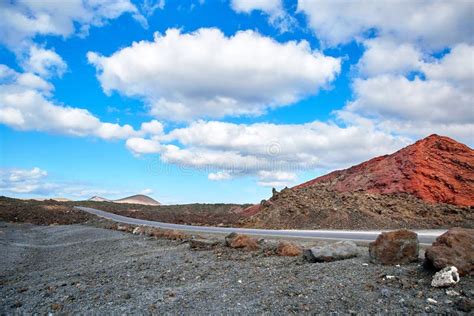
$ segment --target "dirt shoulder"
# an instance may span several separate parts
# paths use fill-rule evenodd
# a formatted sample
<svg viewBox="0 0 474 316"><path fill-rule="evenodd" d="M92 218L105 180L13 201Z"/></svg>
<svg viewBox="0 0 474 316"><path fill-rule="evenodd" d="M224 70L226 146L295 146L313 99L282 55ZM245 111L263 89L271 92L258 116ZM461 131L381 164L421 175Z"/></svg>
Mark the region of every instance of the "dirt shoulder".
<svg viewBox="0 0 474 316"><path fill-rule="evenodd" d="M420 262L400 267L391 267L369 264L366 250L359 258L329 263L305 263L299 258L268 256L260 252L248 252L221 247L208 251L192 251L186 242L157 239L84 225L52 226L0 223L0 252L8 256L0 256L0 314L61 312L66 313L150 313L154 314L261 313L267 312L272 314L350 312L365 314L370 313L421 313L429 311L436 313L460 313L467 300L473 300L474 279L466 276L453 289L460 293L459 297L449 297L443 289L434 289L429 285L432 273L421 268ZM436 300L437 304L427 304L427 297ZM395 276L388 280L387 275Z"/></svg>

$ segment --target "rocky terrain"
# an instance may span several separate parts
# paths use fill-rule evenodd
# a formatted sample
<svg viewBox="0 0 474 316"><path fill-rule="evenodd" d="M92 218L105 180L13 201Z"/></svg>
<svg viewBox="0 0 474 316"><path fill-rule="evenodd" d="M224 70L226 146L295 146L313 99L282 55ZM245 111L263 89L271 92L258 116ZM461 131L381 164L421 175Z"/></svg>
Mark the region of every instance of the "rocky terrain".
<svg viewBox="0 0 474 316"><path fill-rule="evenodd" d="M81 223L86 221L92 217L89 214L73 208L75 206L86 206L130 217L140 218L150 220L182 224L225 226L239 225L240 220L244 218L240 213L250 205L227 204L203 204L169 205L152 206L148 205L136 204L90 201L68 202L60 202L53 200L45 200L41 201L33 200L24 200L5 197L0 197L0 221L11 222L25 222L40 225Z"/></svg>
<svg viewBox="0 0 474 316"><path fill-rule="evenodd" d="M33 200L21 200L4 197L0 197L0 221L9 222L29 223L39 225L46 225L59 224L63 225L67 224L82 223L90 220L93 216L87 213L74 209L72 205L67 203L61 202L54 200L45 200L41 201Z"/></svg>
<svg viewBox="0 0 474 316"><path fill-rule="evenodd" d="M93 219L88 225L48 226L0 223L0 252L5 255L0 256L0 314L64 313L103 314L147 313L154 314L264 313L279 314L342 313L347 314L418 313L468 314L473 310L474 280L471 276L461 277L459 283L449 288L436 288L431 286L433 272L423 268L421 259L402 266L371 264L367 248L358 248L358 256L341 261L312 263L305 261L301 256L291 257L278 256L261 250L235 249L224 246L223 240L216 240L216 246L206 250L191 250L191 240L170 240L100 228L108 224ZM238 246L236 238L228 243Z"/></svg>
<svg viewBox="0 0 474 316"><path fill-rule="evenodd" d="M405 194L389 195L371 194L363 192L339 192L334 190L326 184L314 184L296 189L286 189L279 192L275 192L272 198L262 202L257 213L243 221L243 226L250 227L285 229L351 229L410 228L415 229L444 228L456 226L465 227L474 227L474 211L472 207L467 207L441 203L428 203L411 195Z"/></svg>
<svg viewBox="0 0 474 316"><path fill-rule="evenodd" d="M71 203L71 205L83 206L90 207L117 214L129 217L180 224L185 224L211 226L240 226L240 221L246 217L241 214L249 205L229 204L199 204L167 205L154 206L134 204L120 204L107 202L82 201Z"/></svg>

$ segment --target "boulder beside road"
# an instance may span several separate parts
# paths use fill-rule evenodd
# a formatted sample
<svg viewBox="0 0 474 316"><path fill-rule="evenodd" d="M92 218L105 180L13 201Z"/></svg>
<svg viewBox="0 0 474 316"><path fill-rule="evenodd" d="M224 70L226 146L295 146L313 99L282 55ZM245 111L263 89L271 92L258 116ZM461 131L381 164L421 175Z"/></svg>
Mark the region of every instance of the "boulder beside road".
<svg viewBox="0 0 474 316"><path fill-rule="evenodd" d="M418 260L419 244L416 233L408 230L396 230L398 231L384 232L377 237L376 241L369 244L369 253L371 261L375 263L380 263L384 265L388 265L405 264L416 261Z"/></svg>
<svg viewBox="0 0 474 316"><path fill-rule="evenodd" d="M426 249L425 256L425 265L439 270L449 266L454 266L458 269L459 275L463 276L474 273L474 229L460 228L452 228L445 233L438 237L432 245Z"/></svg>
<svg viewBox="0 0 474 316"><path fill-rule="evenodd" d="M311 262L328 262L347 259L352 258L357 256L359 252L357 246L354 242L350 241L341 241L334 243L320 247L315 247L303 250L303 256L306 261Z"/></svg>
<svg viewBox="0 0 474 316"><path fill-rule="evenodd" d="M225 237L225 245L231 248L239 248L244 249L250 251L255 251L260 249L261 248L259 244L257 239L250 237L246 235L234 233L231 233Z"/></svg>

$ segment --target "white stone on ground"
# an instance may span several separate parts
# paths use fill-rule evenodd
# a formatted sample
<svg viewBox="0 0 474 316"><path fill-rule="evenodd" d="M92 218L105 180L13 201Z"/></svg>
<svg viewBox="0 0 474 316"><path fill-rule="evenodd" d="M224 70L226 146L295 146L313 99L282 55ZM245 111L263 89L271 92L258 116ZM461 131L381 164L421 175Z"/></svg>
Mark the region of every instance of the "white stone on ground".
<svg viewBox="0 0 474 316"><path fill-rule="evenodd" d="M453 266L451 266L443 269L437 272L434 276L432 280L431 285L434 287L448 287L457 284L460 280L457 268Z"/></svg>

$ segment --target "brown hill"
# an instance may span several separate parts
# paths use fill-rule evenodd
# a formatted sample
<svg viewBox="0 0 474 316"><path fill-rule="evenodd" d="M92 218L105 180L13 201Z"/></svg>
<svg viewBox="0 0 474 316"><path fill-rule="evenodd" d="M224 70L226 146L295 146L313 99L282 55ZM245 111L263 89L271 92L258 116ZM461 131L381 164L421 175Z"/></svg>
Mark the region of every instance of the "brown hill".
<svg viewBox="0 0 474 316"><path fill-rule="evenodd" d="M111 200L98 196L94 196L88 199L88 201L104 202L110 202Z"/></svg>
<svg viewBox="0 0 474 316"><path fill-rule="evenodd" d="M160 203L152 198L145 195L137 194L139 195L135 195L113 201L113 202L118 203L138 204L145 205L152 205L156 206L161 204Z"/></svg>
<svg viewBox="0 0 474 316"><path fill-rule="evenodd" d="M344 170L336 171L302 184L294 188L307 187L317 183L325 183L331 189L341 192L349 192L362 191L377 194L408 193L428 202L470 206L474 205L474 150L450 138L436 135L432 135L419 141L392 154L375 158L363 163Z"/></svg>
<svg viewBox="0 0 474 316"><path fill-rule="evenodd" d="M432 135L393 154L375 158L345 170L336 171L273 195L269 200L263 202L257 207L250 207L244 213L250 217L244 222L245 226L272 228L324 228L357 229L400 228L428 228L458 226L474 227L474 214L472 210L474 203L474 150L447 137Z"/></svg>

